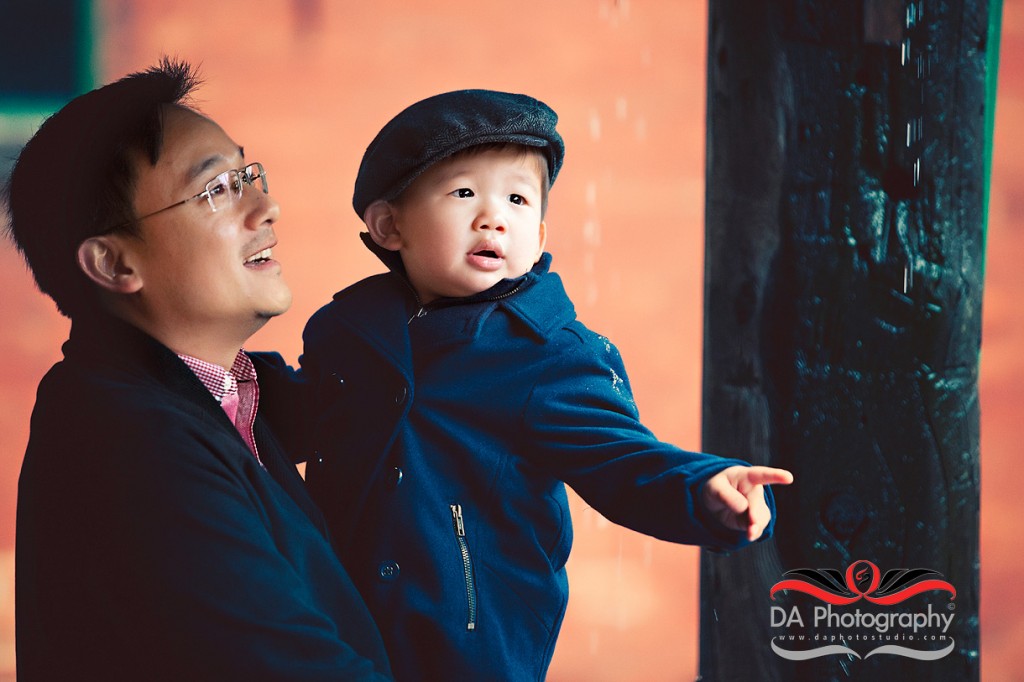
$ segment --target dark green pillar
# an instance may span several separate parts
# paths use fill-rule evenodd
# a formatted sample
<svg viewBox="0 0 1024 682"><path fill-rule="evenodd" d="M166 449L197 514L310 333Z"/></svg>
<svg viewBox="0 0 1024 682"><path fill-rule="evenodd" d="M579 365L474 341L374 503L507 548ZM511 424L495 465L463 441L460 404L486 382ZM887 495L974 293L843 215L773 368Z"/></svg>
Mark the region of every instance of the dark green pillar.
<svg viewBox="0 0 1024 682"><path fill-rule="evenodd" d="M707 208L703 449L793 470L797 484L778 492L780 518L775 539L732 555L701 554L701 679L728 682L751 680L978 680L979 449L977 381L980 338L990 100L986 89L995 79L991 50L1000 6L983 0L865 0L856 2L711 0L709 10ZM863 598L842 607L790 589L769 599L770 588L794 569L834 570L841 593L846 569L857 561L871 561L881 571L925 568L956 587L956 597L935 589L883 606ZM878 627L879 617L920 612L947 620L948 628ZM795 661L772 650L773 643L800 652L838 643L852 651ZM951 653L929 661L877 648L888 645L921 651L941 650L953 642ZM791 616L795 606L803 621L773 626L771 606ZM858 612L875 627L844 626ZM814 622L815 607L830 608L831 619ZM846 635L841 643L814 638Z"/></svg>

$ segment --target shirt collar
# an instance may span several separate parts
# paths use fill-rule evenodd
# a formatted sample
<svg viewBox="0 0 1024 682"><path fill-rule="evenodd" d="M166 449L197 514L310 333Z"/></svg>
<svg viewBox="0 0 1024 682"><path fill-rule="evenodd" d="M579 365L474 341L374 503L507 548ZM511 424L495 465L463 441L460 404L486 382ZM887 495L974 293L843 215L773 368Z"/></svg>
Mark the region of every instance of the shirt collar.
<svg viewBox="0 0 1024 682"><path fill-rule="evenodd" d="M218 402L222 401L225 396L237 393L239 382L256 380L256 372L250 357L241 349L236 356L230 369L226 369L219 365L213 364L185 354L178 354L179 358L189 367Z"/></svg>

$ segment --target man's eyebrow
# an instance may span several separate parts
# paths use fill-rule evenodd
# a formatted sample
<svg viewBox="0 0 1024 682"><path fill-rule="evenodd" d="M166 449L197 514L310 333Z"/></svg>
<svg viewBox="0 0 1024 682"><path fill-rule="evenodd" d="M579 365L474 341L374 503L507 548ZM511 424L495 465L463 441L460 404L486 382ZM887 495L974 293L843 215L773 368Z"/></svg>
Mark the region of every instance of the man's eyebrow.
<svg viewBox="0 0 1024 682"><path fill-rule="evenodd" d="M187 180L190 181L194 180L198 177L203 176L211 168L221 162L228 160L221 154L215 154L201 160L190 168L187 175ZM240 145L237 150L244 161L244 148Z"/></svg>

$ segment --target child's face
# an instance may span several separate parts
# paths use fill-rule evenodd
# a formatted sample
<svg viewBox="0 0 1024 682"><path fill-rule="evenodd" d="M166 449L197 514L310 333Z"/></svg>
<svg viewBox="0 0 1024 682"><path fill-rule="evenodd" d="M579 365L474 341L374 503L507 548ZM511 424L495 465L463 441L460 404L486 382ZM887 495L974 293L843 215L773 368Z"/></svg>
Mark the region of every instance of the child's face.
<svg viewBox="0 0 1024 682"><path fill-rule="evenodd" d="M543 162L538 153L523 148L509 147L458 155L437 163L415 180L393 205L395 239L384 247L399 250L411 282L424 303L443 297L462 297L485 291L504 278L516 278L528 272L541 257L546 237L546 228L542 218L542 184Z"/></svg>

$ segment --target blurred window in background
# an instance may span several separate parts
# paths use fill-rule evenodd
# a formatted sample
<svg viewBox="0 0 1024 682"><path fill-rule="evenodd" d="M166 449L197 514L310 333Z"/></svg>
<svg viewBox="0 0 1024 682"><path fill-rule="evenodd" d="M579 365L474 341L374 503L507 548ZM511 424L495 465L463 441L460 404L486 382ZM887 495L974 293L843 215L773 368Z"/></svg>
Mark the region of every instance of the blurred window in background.
<svg viewBox="0 0 1024 682"><path fill-rule="evenodd" d="M43 119L73 97L94 87L92 18L93 14L92 0L4 0L3 19L0 23L0 180L6 180L18 152Z"/></svg>

